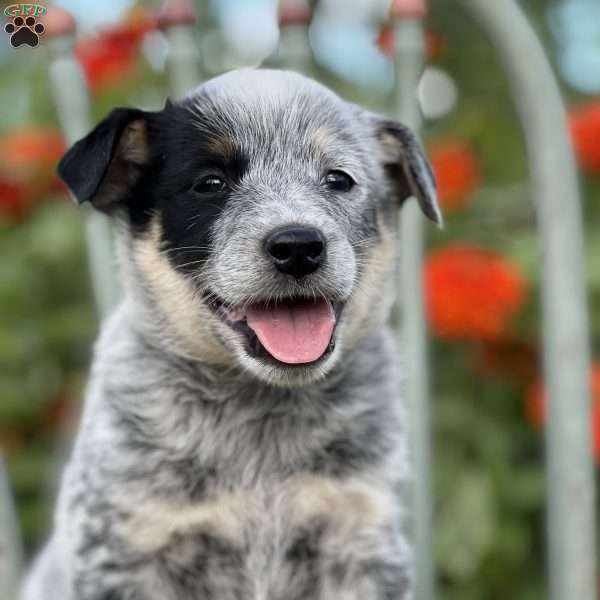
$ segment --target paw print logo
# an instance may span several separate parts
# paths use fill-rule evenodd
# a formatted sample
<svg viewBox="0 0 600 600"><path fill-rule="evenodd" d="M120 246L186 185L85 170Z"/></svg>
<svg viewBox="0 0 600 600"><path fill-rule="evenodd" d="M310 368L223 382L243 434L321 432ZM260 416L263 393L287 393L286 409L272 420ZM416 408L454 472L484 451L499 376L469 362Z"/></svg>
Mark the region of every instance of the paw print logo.
<svg viewBox="0 0 600 600"><path fill-rule="evenodd" d="M5 32L11 35L10 40L11 45L16 48L23 45L27 45L31 47L36 47L39 42L39 36L44 34L45 28L43 24L37 23L35 17L29 16L25 18L17 15L12 22L5 25Z"/></svg>

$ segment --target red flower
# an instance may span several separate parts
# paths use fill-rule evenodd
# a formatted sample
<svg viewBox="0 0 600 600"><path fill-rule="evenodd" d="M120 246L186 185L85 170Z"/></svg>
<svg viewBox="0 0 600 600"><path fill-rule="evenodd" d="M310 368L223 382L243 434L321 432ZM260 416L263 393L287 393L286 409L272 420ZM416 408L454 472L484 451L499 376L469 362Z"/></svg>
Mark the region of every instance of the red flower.
<svg viewBox="0 0 600 600"><path fill-rule="evenodd" d="M93 93L118 84L125 80L132 74L134 67L132 55L128 48L124 48L117 44L113 46L105 40L99 37L95 39L87 39L78 43L75 49L75 53L82 66L88 86Z"/></svg>
<svg viewBox="0 0 600 600"><path fill-rule="evenodd" d="M444 54L446 47L446 39L440 34L431 30L425 31L425 53L428 61L433 61L437 60ZM394 50L394 36L392 27L388 22L380 27L380 29L376 39L376 43L382 53L389 57L393 56Z"/></svg>
<svg viewBox="0 0 600 600"><path fill-rule="evenodd" d="M540 430L543 428L546 417L545 394L544 385L540 382L533 383L535 384L530 385L526 392L526 415L529 422L535 429Z"/></svg>
<svg viewBox="0 0 600 600"><path fill-rule="evenodd" d="M429 148L429 155L436 177L440 204L446 213L462 209L469 203L472 194L478 186L481 178L479 162L474 154L466 144L458 140L446 140L433 143Z"/></svg>
<svg viewBox="0 0 600 600"><path fill-rule="evenodd" d="M15 455L20 451L22 451L23 446L25 445L25 441L21 432L18 432L14 430L0 430L0 449L5 456L6 457L11 457Z"/></svg>
<svg viewBox="0 0 600 600"><path fill-rule="evenodd" d="M46 194L56 189L55 166L65 150L63 139L57 131L52 129L35 129L31 128L14 132L0 139L0 154L4 158L0 167L0 212L4 218L13 221L19 221L27 215L35 203Z"/></svg>
<svg viewBox="0 0 600 600"><path fill-rule="evenodd" d="M571 111L569 117L569 121L571 137L575 153L581 168L590 173L600 173L600 101L596 101L579 107Z"/></svg>
<svg viewBox="0 0 600 600"><path fill-rule="evenodd" d="M438 32L428 29L425 33L426 55L429 61L434 61L440 59L445 53L447 45L446 38Z"/></svg>
<svg viewBox="0 0 600 600"><path fill-rule="evenodd" d="M95 37L82 40L76 44L75 54L83 69L89 88L94 93L121 83L131 76L135 70L138 51L142 40L146 33L155 28L155 20L140 8L132 11L124 22L104 29Z"/></svg>
<svg viewBox="0 0 600 600"><path fill-rule="evenodd" d="M533 427L538 430L542 430L545 424L547 416L546 397L544 385L538 381L530 386L526 393L526 415L528 420ZM593 441L594 454L596 462L600 463L600 363L595 363L592 367L590 377L591 395L592 399L591 414L591 422Z"/></svg>
<svg viewBox="0 0 600 600"><path fill-rule="evenodd" d="M68 432L72 430L80 415L80 410L81 406L77 399L69 389L63 389L50 398L47 403L43 417L47 425L53 430L60 432Z"/></svg>
<svg viewBox="0 0 600 600"><path fill-rule="evenodd" d="M510 321L523 305L527 294L526 281L516 266L505 258L484 249L467 245L451 245L431 252L426 258L424 268L424 282L427 314L432 330L441 337L460 339L500 339L506 332Z"/></svg>
<svg viewBox="0 0 600 600"><path fill-rule="evenodd" d="M474 366L475 372L480 375L500 375L525 384L535 378L539 372L539 353L536 345L529 341L507 337L502 339L483 340L477 347Z"/></svg>
<svg viewBox="0 0 600 600"><path fill-rule="evenodd" d="M27 194L23 188L8 181L0 179L0 217L11 222L16 222L22 220L28 212L31 204Z"/></svg>
<svg viewBox="0 0 600 600"><path fill-rule="evenodd" d="M379 30L376 40L376 44L382 53L389 57L393 56L394 48L394 36L392 27L388 24L383 24Z"/></svg>

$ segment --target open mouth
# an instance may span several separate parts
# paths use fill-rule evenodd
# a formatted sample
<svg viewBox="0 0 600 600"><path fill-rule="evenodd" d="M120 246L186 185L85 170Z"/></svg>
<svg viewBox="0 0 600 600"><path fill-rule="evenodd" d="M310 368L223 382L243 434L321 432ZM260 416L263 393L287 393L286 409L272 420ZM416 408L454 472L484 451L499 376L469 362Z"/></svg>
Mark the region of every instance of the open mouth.
<svg viewBox="0 0 600 600"><path fill-rule="evenodd" d="M219 299L207 294L207 302L216 314L233 329L243 335L246 341L246 349L250 355L265 360L272 360L284 365L304 365L317 362L333 351L335 344L335 330L343 305L324 298L291 298L278 301L258 302L243 308L231 307Z"/></svg>

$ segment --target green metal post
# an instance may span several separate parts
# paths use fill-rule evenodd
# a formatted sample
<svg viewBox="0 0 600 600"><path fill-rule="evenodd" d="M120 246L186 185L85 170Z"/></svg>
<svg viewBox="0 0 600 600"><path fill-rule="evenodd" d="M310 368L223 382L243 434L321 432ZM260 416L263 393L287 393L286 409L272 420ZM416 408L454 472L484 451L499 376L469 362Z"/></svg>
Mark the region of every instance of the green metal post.
<svg viewBox="0 0 600 600"><path fill-rule="evenodd" d="M74 33L75 25L73 18L65 11L56 7L50 7L45 18L47 43L52 58L49 69L49 77L53 96L60 124L68 144L72 144L90 131L91 121L89 99L83 73L73 54ZM88 245L88 257L92 278L94 294L99 312L102 317L106 316L119 300L121 291L117 275L113 252L112 232L108 218L89 208L86 217L86 234Z"/></svg>
<svg viewBox="0 0 600 600"><path fill-rule="evenodd" d="M413 473L413 481L410 505L411 529L415 555L415 600L432 600L434 593L434 559L432 525L433 511L431 475L432 439L430 425L426 332L422 284L422 260L424 244L423 218L413 198L403 208L399 214L397 252L397 264L399 268L397 300L400 305L402 319L398 323L398 346L404 349L404 366L406 377L405 391L409 417L409 429L411 436L411 454ZM399 120L410 128L418 135L421 125L421 117L416 94L417 85L423 70L424 40L422 21L424 14L424 4L417 2L395 2L393 6L394 24L395 93L396 114Z"/></svg>
<svg viewBox="0 0 600 600"><path fill-rule="evenodd" d="M16 513L10 490L4 462L0 452L0 600L15 600L20 581L23 564L23 551L19 536Z"/></svg>
<svg viewBox="0 0 600 600"><path fill-rule="evenodd" d="M276 63L283 68L290 69L311 76L313 69L313 61L309 37L309 29L312 13L310 3L306 0L284 0L279 3L279 10L278 14L280 30L279 46L276 55Z"/></svg>
<svg viewBox="0 0 600 600"><path fill-rule="evenodd" d="M174 98L180 98L184 96L202 82L202 72L198 47L198 41L195 30L196 14L193 3L189 0L166 0L163 4L159 13L159 25L163 31L169 43L169 52L167 64L167 70L170 91Z"/></svg>
<svg viewBox="0 0 600 600"><path fill-rule="evenodd" d="M583 270L583 242L579 192L575 166L568 138L564 109L558 87L542 47L529 23L515 1L460 0L464 7L484 29L497 51L510 82L525 136L530 166L531 189L536 209L541 242L544 351L544 369L549 398L549 419L547 433L549 574L551 600L592 600L597 598L595 493L590 428L588 327Z"/></svg>

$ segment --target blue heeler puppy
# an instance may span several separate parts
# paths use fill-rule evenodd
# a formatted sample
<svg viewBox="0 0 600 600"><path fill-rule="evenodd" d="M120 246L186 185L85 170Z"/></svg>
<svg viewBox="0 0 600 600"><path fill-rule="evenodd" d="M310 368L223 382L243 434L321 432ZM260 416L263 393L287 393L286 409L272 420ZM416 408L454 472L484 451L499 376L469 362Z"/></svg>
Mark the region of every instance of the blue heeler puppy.
<svg viewBox="0 0 600 600"><path fill-rule="evenodd" d="M65 154L58 171L77 199L111 215L115 223L126 299L104 326L96 350L81 428L63 479L53 535L25 584L25 600L404 600L411 597L410 552L400 530L399 484L407 477L405 424L398 402L397 360L386 323L393 258L393 226L398 205L414 194L428 218L440 222L431 170L408 129L346 102L316 82L286 71L241 70L213 79L157 113L118 108Z"/></svg>

